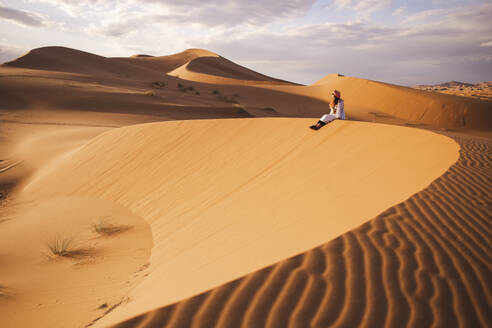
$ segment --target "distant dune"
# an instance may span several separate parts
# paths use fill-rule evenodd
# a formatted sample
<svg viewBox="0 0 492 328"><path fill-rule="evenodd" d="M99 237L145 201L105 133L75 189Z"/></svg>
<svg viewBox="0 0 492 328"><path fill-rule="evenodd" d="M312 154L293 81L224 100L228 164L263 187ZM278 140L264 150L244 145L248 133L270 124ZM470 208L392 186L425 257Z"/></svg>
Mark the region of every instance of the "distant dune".
<svg viewBox="0 0 492 328"><path fill-rule="evenodd" d="M460 97L431 93L410 88L373 81L350 77L342 77L332 74L315 83L315 85L327 90L336 88L343 90L346 99L350 99L350 105L355 111L373 111L377 113L384 113L413 122L417 122L442 127L466 127L474 129L487 129L492 119L492 102L473 99L464 99Z"/></svg>
<svg viewBox="0 0 492 328"><path fill-rule="evenodd" d="M171 103L184 105L191 109L184 113L174 113L173 118L202 118L208 114L197 108L204 103L205 94L211 95L205 101L208 105L217 104L221 107L229 107L232 116L237 109L232 108L233 104L238 105L251 116L268 116L277 115L303 117L319 116L327 112L332 89L341 90L346 103L347 114L350 119L397 124L414 124L446 129L488 130L492 121L492 101L451 96L368 80L331 74L309 86L301 86L266 76L236 64L210 51L199 49L190 49L170 56L152 57L107 58L72 49L60 47L47 47L33 50L24 56L3 66L83 74L87 78L95 79L99 85L96 90L85 90L79 96L77 90L62 96L35 97L30 98L30 92L17 93L21 84L28 88L40 88L40 85L30 84L28 80L16 81L15 91L6 95L16 103L50 103L50 107L65 107L85 109L92 107L105 108L111 111L119 111L123 108L138 106L147 113L164 113L158 107L165 108ZM60 95L59 86L42 84L43 91L32 92ZM159 85L159 89L151 92L158 97L144 99L134 95L144 93ZM195 97L185 96L186 83ZM215 110L210 110L210 117L215 117ZM92 100L101 103L93 107ZM62 104L53 103L65 99ZM162 88L165 84L173 87ZM9 89L10 83L4 87Z"/></svg>
<svg viewBox="0 0 492 328"><path fill-rule="evenodd" d="M264 83L267 84L279 84L296 85L293 83L273 78L250 70L236 64L222 57L216 55L197 58L190 61L169 73L171 75L189 80L208 83L225 84L251 84L255 85Z"/></svg>
<svg viewBox="0 0 492 328"><path fill-rule="evenodd" d="M478 99L488 100L492 100L492 81L478 83L474 84L455 81L451 81L434 85L420 85L414 86L414 88L422 90L438 92L446 94L450 94L473 98Z"/></svg>

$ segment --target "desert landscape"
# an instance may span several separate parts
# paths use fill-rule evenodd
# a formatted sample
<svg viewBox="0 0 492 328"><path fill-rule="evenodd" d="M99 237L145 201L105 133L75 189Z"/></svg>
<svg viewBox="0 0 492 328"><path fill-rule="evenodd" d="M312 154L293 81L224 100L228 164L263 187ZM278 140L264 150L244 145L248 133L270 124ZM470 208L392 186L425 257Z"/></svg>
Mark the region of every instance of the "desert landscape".
<svg viewBox="0 0 492 328"><path fill-rule="evenodd" d="M490 100L492 99L492 81L478 83L474 84L456 81L452 81L433 85L418 85L413 87L417 89L438 92L446 94L450 94L473 98L479 99Z"/></svg>
<svg viewBox="0 0 492 328"><path fill-rule="evenodd" d="M208 50L192 49L166 56L105 57L65 47L42 47L0 66L0 216L0 327L470 327L487 327L492 321L492 184L491 145L492 101L444 94L333 73L307 86L259 74ZM348 120L337 120L316 132L307 128L329 109L332 89L342 90Z"/></svg>

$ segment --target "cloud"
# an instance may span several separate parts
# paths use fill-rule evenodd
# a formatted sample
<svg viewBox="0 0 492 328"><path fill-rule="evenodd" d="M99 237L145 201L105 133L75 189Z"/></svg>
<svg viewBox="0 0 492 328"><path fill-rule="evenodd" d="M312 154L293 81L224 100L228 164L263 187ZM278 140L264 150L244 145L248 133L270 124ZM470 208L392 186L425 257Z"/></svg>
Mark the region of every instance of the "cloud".
<svg viewBox="0 0 492 328"><path fill-rule="evenodd" d="M492 4L477 5L463 4L457 7L424 10L415 13L412 6L387 9L391 7L392 0L332 0L328 7L321 3L314 4L314 0L287 0L283 1L237 0L206 2L195 0L117 0L25 0L48 3L76 16L72 18L57 12L57 19L66 20L71 32L70 37L78 33L84 36L87 44L97 44L93 49L115 49L110 55L124 55L144 51L156 55L164 55L191 47L206 48L263 73L297 82L311 83L329 73L333 72L402 84L430 83L437 80L456 79L490 79L492 72L490 46ZM328 12L332 13L337 9L336 15L322 16ZM371 14L384 9L380 16ZM403 18L396 24L391 23L399 18Z"/></svg>
<svg viewBox="0 0 492 328"><path fill-rule="evenodd" d="M50 4L64 11L73 16L96 16L100 14L106 16L109 11L116 25L125 20L129 20L133 13L140 15L144 14L153 22L160 16L179 19L183 23L192 23L210 27L217 26L233 26L243 24L257 25L300 16L306 13L317 0L274 0L270 1L256 0L228 0L209 2L204 2L200 0L184 0L180 1L168 0L143 0L139 1L133 0L108 1L98 0L29 0L33 2L41 2Z"/></svg>
<svg viewBox="0 0 492 328"><path fill-rule="evenodd" d="M392 0L334 0L334 5L339 8L343 8L361 12L371 13L390 7L392 3Z"/></svg>
<svg viewBox="0 0 492 328"><path fill-rule="evenodd" d="M393 11L393 15L398 16L402 16L407 14L408 12L408 10L406 4L402 6Z"/></svg>
<svg viewBox="0 0 492 328"><path fill-rule="evenodd" d="M4 19L24 26L35 27L40 27L44 25L43 19L39 15L29 12L2 6L0 6L0 19Z"/></svg>
<svg viewBox="0 0 492 328"><path fill-rule="evenodd" d="M192 46L207 48L260 72L289 80L293 76L299 78L294 82L311 83L330 73L338 73L401 84L413 85L423 82L433 82L457 79L470 80L487 80L492 76L492 55L488 47L492 28L487 17L492 17L492 4L478 7L443 10L439 12L438 20L421 20L419 24L406 23L391 27L368 22L310 24L276 33L266 31L232 39L225 35L219 36L208 42L197 40Z"/></svg>

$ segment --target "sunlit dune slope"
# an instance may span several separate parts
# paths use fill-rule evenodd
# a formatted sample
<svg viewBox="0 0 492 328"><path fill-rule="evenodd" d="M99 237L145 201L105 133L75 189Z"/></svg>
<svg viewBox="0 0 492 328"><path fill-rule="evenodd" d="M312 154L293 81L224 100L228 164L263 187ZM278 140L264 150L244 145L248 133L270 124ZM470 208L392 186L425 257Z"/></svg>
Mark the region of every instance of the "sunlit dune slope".
<svg viewBox="0 0 492 328"><path fill-rule="evenodd" d="M325 77L311 86L309 94L313 96L320 96L334 89L342 90L343 96L347 101L347 109L355 116L369 113L375 115L379 113L385 113L409 121L443 127L466 127L472 129L488 129L492 121L492 102L478 99L466 99L457 96L440 94L374 81L351 77L340 76L333 74Z"/></svg>
<svg viewBox="0 0 492 328"><path fill-rule="evenodd" d="M307 86L297 86L263 85L263 89L274 90L285 94L298 95L311 100L310 105L306 106L307 102L293 102L282 105L282 114L300 116L320 116L328 111L328 105L331 100L331 94L334 89L340 90L345 103L345 109L348 119L383 123L424 125L442 129L455 128L486 131L492 125L492 102L487 100L471 99L450 95L439 94L381 82L352 77L330 74L314 84Z"/></svg>
<svg viewBox="0 0 492 328"><path fill-rule="evenodd" d="M112 311L101 324L113 323L196 294L321 244L353 228L425 187L457 160L459 148L455 142L443 136L415 129L365 123L337 121L317 132L307 128L312 119L244 119L185 121L146 124L117 129L105 133L39 172L25 187L22 193L24 199L44 200L64 196L87 197L111 201L129 209L146 220L151 226L154 245L148 277L130 294L131 302Z"/></svg>

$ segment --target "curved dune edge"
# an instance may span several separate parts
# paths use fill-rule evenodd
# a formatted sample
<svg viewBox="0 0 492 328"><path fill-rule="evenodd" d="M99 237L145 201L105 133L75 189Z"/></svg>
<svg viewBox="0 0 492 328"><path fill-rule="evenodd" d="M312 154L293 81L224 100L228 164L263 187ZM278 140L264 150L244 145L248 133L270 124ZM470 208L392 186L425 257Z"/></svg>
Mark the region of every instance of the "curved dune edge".
<svg viewBox="0 0 492 328"><path fill-rule="evenodd" d="M181 66L168 73L169 75L192 81L213 84L248 85L295 85L294 83L270 77L246 68L219 56L202 56L204 57L194 58Z"/></svg>
<svg viewBox="0 0 492 328"><path fill-rule="evenodd" d="M274 119L211 120L152 123L113 130L97 137L80 149L39 173L25 188L23 194L28 198L42 199L65 195L88 196L112 201L126 207L150 223L154 239L149 276L129 295L132 301L117 308L101 321L100 325L115 323L197 294L317 246L350 230L422 189L446 171L458 158L458 145L449 138L421 130L385 125L343 121L337 121L317 132L307 129L312 119Z"/></svg>
<svg viewBox="0 0 492 328"><path fill-rule="evenodd" d="M454 137L461 147L461 156L457 163L428 187L402 203L388 209L369 222L319 247L180 302L144 314L116 325L115 328L134 327L144 328L151 327L333 327L431 327L487 327L492 320L490 309L492 294L491 276L492 272L492 228L490 220L490 202L492 191L490 184L492 144L490 140L466 137Z"/></svg>

